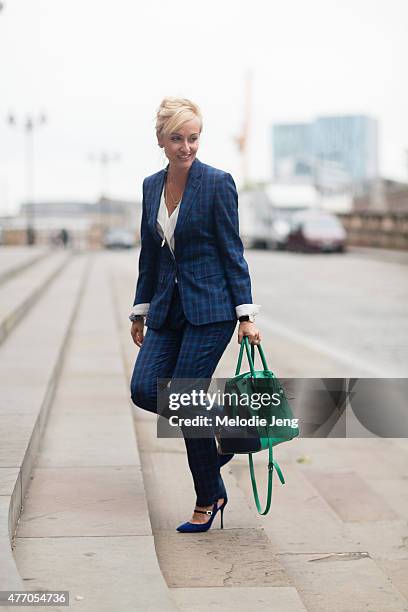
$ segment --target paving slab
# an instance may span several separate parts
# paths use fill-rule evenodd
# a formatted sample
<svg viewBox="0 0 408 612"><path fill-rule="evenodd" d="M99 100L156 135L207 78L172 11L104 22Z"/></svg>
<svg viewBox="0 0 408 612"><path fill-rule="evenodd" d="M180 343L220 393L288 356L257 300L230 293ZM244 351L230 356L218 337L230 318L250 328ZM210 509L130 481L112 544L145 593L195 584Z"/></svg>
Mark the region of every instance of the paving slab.
<svg viewBox="0 0 408 612"><path fill-rule="evenodd" d="M275 472L273 479L272 505L269 514L262 518L262 525L276 548L281 552L317 552L358 550L358 546L349 535L346 527L339 517L328 504L295 466L278 460L286 481L282 486ZM232 460L230 468L239 485L245 493L253 508L256 512L248 465L239 463ZM267 476L266 461L262 465L257 462L256 467L257 482L262 502L264 502L267 489Z"/></svg>
<svg viewBox="0 0 408 612"><path fill-rule="evenodd" d="M348 248L349 254L353 256L358 256L384 263L389 263L407 265L408 263L408 254L406 250L363 247L353 246Z"/></svg>
<svg viewBox="0 0 408 612"><path fill-rule="evenodd" d="M406 519L408 516L408 479L400 477L380 478L376 477L373 473L372 478L365 478L366 482L368 483L372 490L376 491L378 495L383 497L392 508L399 519Z"/></svg>
<svg viewBox="0 0 408 612"><path fill-rule="evenodd" d="M376 560L403 560L408 559L408 523L406 519L402 520L351 523L347 523L347 531L352 539L353 538L361 549L369 551L371 557Z"/></svg>
<svg viewBox="0 0 408 612"><path fill-rule="evenodd" d="M39 261L54 252L49 247L36 246L30 247L24 246L0 246L0 284L19 273L21 273L23 270Z"/></svg>
<svg viewBox="0 0 408 612"><path fill-rule="evenodd" d="M294 585L274 552L262 529L236 529L230 528L219 530L213 527L209 532L200 534L180 534L171 532L155 532L156 549L162 572L167 584L171 588L195 587L199 588L248 586L254 589L267 586L280 587Z"/></svg>
<svg viewBox="0 0 408 612"><path fill-rule="evenodd" d="M20 471L18 467L13 467L9 468L5 467L0 467L0 495L11 496L19 476Z"/></svg>
<svg viewBox="0 0 408 612"><path fill-rule="evenodd" d="M5 417L9 415L24 414L33 414L33 405L37 406L41 405L44 395L44 386L42 380L29 381L24 379L18 383L18 393L16 393L16 383L5 379L4 377L1 384L0 405L0 417Z"/></svg>
<svg viewBox="0 0 408 612"><path fill-rule="evenodd" d="M101 413L106 415L118 413L118 406L117 402L119 385L123 388L123 393L129 400L129 391L123 379L123 373L116 375L112 375L100 377L98 374L90 375L85 377L79 376L75 378L75 384L72 384L70 379L60 381L58 387L57 391L59 395L58 404L65 406L63 411L68 410L74 414L79 413L92 414L96 415Z"/></svg>
<svg viewBox="0 0 408 612"><path fill-rule="evenodd" d="M15 467L20 469L26 455L28 445L37 419L37 415L33 414L33 405L29 414L12 414L0 415L0 434L1 438L0 451L0 467Z"/></svg>
<svg viewBox="0 0 408 612"><path fill-rule="evenodd" d="M408 601L397 589L370 557L353 554L291 554L284 553L278 556L292 578L306 609L315 612L360 612L364 610L370 612L408 612Z"/></svg>
<svg viewBox="0 0 408 612"><path fill-rule="evenodd" d="M252 610L259 612L270 612L274 610L281 612L307 612L295 589L291 587L259 587L255 589L243 587L225 588L208 587L204 589L198 588L182 588L172 589L172 596L178 607L183 612L189 612L193 609L196 612L245 612Z"/></svg>
<svg viewBox="0 0 408 612"><path fill-rule="evenodd" d="M7 533L9 539L8 547L10 550L10 536L13 532L21 513L22 499L22 476L20 470L2 468L0 471L0 478L2 478L2 489L3 493L0 496L0 536L5 537Z"/></svg>
<svg viewBox="0 0 408 612"><path fill-rule="evenodd" d="M408 439L397 439L397 445L392 438L385 440L385 444L378 446L375 451L376 453L376 457L388 470L388 476L394 476L398 475L408 481Z"/></svg>
<svg viewBox="0 0 408 612"><path fill-rule="evenodd" d="M16 567L15 561L10 546L10 542L8 532L7 535L0 535L0 580L1 590L24 590L25 588L24 583ZM2 607L2 610L11 610L12 608L8 607Z"/></svg>
<svg viewBox="0 0 408 612"><path fill-rule="evenodd" d="M408 558L404 559L374 559L377 565L390 580L397 590L408 600Z"/></svg>
<svg viewBox="0 0 408 612"><path fill-rule="evenodd" d="M55 252L17 275L0 285L0 342L4 341L8 334L39 298L48 285L57 276L68 261L71 255L63 252Z"/></svg>
<svg viewBox="0 0 408 612"><path fill-rule="evenodd" d="M354 472L330 472L314 469L306 469L302 472L315 488L339 516L342 520L347 522L354 521L365 521L393 520L399 518L383 497L376 493L359 475Z"/></svg>
<svg viewBox="0 0 408 612"><path fill-rule="evenodd" d="M70 363L66 370L67 375L71 377L77 378L93 376L107 377L114 377L120 375L123 371L123 365L116 357L103 355L103 346L100 346L100 350L102 354L96 355L92 361L85 355L81 355L76 358L74 363Z"/></svg>
<svg viewBox="0 0 408 612"><path fill-rule="evenodd" d="M392 462L395 468L400 463L400 477L404 478L403 467L404 461L401 449L394 446L388 446L385 455L381 451L385 450L386 440L381 438L366 438L362 439L348 438L323 438L319 439L307 438L298 438L278 446L276 452L281 459L296 462L299 469L306 471L310 469L323 469L327 471L345 472L354 471L365 480L376 477L380 479L387 479L396 475L392 473ZM306 456L308 461L303 464L296 461Z"/></svg>
<svg viewBox="0 0 408 612"><path fill-rule="evenodd" d="M9 496L3 495L0 498L0 537L4 537L8 536L8 516L10 500L9 501Z"/></svg>
<svg viewBox="0 0 408 612"><path fill-rule="evenodd" d="M43 441L43 449L37 463L37 467L50 467L99 466L103 464L107 466L138 465L140 461L138 455L135 451L135 438L133 430L129 426L129 417L116 409L116 414L106 414L103 409L105 402L101 399L98 403L101 409L98 415L97 407L93 407L91 413L87 412L87 403L82 404L83 410L73 410L68 402L64 404L65 412L51 413ZM127 398L123 398L123 404L127 405ZM120 444L114 441L120 439Z"/></svg>
<svg viewBox="0 0 408 612"><path fill-rule="evenodd" d="M174 612L177 608L170 598L158 567L152 536L129 536L123 537L96 537L20 538L15 552L16 560L27 590L46 589L68 590L70 594L70 609L86 612L128 612L132 611L149 612ZM60 607L62 612L68 608Z"/></svg>
<svg viewBox="0 0 408 612"><path fill-rule="evenodd" d="M34 468L29 491L24 501L24 511L19 523L18 537L34 537L94 535L147 535L151 533L145 505L145 500L140 469L134 466L125 467L121 466L115 467L106 466L98 468L94 467L62 468Z"/></svg>

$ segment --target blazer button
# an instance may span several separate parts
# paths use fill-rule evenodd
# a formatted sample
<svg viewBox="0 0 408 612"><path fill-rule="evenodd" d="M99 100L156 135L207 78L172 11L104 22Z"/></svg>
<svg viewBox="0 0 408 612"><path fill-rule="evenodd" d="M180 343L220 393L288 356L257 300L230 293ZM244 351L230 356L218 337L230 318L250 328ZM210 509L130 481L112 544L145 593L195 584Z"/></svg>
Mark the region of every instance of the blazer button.
<svg viewBox="0 0 408 612"><path fill-rule="evenodd" d="M179 282L177 280L177 276L175 279L175 283Z"/></svg>

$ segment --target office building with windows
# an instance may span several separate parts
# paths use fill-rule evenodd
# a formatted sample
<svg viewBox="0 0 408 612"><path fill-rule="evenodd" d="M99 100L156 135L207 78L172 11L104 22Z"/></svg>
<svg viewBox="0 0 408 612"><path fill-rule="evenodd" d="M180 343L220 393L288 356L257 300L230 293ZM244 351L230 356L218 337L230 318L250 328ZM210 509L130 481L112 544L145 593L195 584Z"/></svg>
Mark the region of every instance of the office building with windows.
<svg viewBox="0 0 408 612"><path fill-rule="evenodd" d="M363 115L345 115L343 116L319 116L312 123L277 124L273 126L273 177L276 182L312 182L322 192L334 192L351 191L355 193L364 192L365 187L379 177L378 149L378 122L373 118Z"/></svg>

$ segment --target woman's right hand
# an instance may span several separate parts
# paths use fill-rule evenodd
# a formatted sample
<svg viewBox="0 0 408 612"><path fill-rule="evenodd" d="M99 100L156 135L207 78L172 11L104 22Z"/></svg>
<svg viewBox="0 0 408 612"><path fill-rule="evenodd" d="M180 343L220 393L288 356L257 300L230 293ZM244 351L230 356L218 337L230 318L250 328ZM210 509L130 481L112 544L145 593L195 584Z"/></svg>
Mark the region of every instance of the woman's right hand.
<svg viewBox="0 0 408 612"><path fill-rule="evenodd" d="M132 338L135 344L140 348L143 342L144 338L144 320L140 320L132 322L131 330L130 330Z"/></svg>

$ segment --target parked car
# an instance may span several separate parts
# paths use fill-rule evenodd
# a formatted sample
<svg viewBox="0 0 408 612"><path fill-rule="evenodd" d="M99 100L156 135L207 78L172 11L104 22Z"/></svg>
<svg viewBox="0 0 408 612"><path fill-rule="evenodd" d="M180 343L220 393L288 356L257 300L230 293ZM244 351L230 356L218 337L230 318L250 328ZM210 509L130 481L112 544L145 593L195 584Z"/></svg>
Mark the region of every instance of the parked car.
<svg viewBox="0 0 408 612"><path fill-rule="evenodd" d="M134 233L126 228L118 228L120 227L107 230L104 236L104 244L105 248L132 248L135 244L135 237Z"/></svg>
<svg viewBox="0 0 408 612"><path fill-rule="evenodd" d="M239 216L240 234L245 248L257 248L280 249L286 248L286 242L290 227L290 219L296 212L307 209L316 204L316 190L310 185L288 185L274 184L244 189L239 193Z"/></svg>
<svg viewBox="0 0 408 612"><path fill-rule="evenodd" d="M315 252L343 252L346 247L346 231L336 216L328 212L312 210L308 210L293 214L291 221L291 227L287 239L287 249L292 251Z"/></svg>
<svg viewBox="0 0 408 612"><path fill-rule="evenodd" d="M272 222L271 226L272 248L279 250L286 250L289 233L291 228L291 220L296 211L295 212L291 210L274 208L272 211Z"/></svg>

